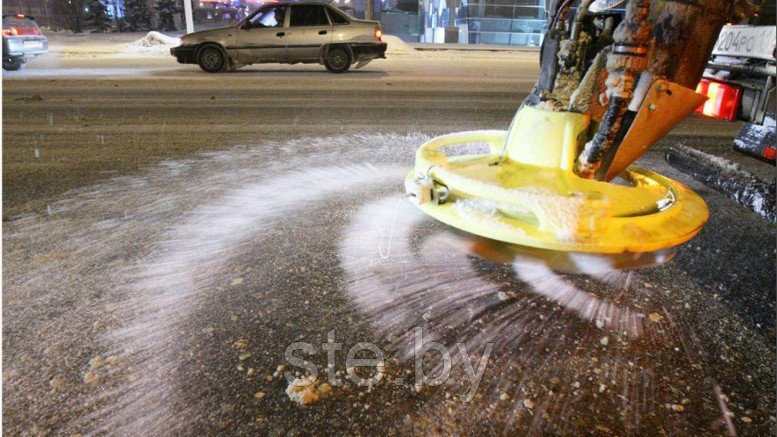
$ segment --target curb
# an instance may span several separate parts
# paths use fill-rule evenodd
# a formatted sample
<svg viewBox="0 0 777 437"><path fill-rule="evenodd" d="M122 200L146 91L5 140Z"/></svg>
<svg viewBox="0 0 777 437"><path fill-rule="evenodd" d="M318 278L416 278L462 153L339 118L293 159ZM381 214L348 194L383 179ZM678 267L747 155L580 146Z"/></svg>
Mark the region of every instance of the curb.
<svg viewBox="0 0 777 437"><path fill-rule="evenodd" d="M465 44L407 44L417 51L469 51L492 52L534 52L538 53L540 51L540 47L533 47L493 45L483 45L475 44L471 45Z"/></svg>

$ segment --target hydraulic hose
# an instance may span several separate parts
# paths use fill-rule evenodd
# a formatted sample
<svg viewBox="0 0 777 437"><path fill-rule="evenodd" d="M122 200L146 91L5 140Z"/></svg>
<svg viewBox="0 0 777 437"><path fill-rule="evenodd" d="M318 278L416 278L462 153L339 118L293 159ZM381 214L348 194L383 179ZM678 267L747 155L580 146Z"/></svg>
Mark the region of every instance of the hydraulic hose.
<svg viewBox="0 0 777 437"><path fill-rule="evenodd" d="M593 0L581 0L577 7L576 13L572 23L568 38L560 41L557 55L559 68L556 74L552 92L547 94L547 100L552 101L554 105L563 108L568 107L571 96L578 87L584 71L587 47L594 40L590 35L582 31L584 19Z"/></svg>
<svg viewBox="0 0 777 437"><path fill-rule="evenodd" d="M578 7L573 24L571 28L570 36L570 40L577 41L580 35L583 20L587 14L589 8L591 4L594 0L582 0Z"/></svg>
<svg viewBox="0 0 777 437"><path fill-rule="evenodd" d="M777 224L777 211L776 184L774 178L769 183L739 168L730 162L705 153L687 146L679 145L666 150L665 160L672 166L690 175L695 179L714 189L739 204L753 211L770 222Z"/></svg>
<svg viewBox="0 0 777 437"><path fill-rule="evenodd" d="M613 49L607 59L608 78L606 84L609 103L600 127L592 140L586 143L578 158L575 169L578 175L585 178L603 178L602 172L598 171L602 164L603 158L615 145L632 97L638 76L647 66L647 55L651 37L651 25L649 19L651 0L630 0L627 6L625 19L615 29Z"/></svg>
<svg viewBox="0 0 777 437"><path fill-rule="evenodd" d="M557 55L560 41L563 37L564 31L564 21L574 0L555 0L552 5L545 36L542 43L540 54L540 75L531 93L526 99L524 103L533 106L537 105L545 94L551 92L553 88L558 70L558 60Z"/></svg>

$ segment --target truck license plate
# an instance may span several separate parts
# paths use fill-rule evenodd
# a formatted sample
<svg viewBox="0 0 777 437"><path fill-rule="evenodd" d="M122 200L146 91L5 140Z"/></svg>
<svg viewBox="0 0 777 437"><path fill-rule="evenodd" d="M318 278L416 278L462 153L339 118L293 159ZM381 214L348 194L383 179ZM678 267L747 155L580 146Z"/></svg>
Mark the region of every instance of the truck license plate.
<svg viewBox="0 0 777 437"><path fill-rule="evenodd" d="M777 32L777 27L773 26L748 26L735 25L723 27L713 50L713 55L722 55L748 57L774 61L775 39Z"/></svg>
<svg viewBox="0 0 777 437"><path fill-rule="evenodd" d="M39 49L43 47L43 43L39 41L25 41L23 44L25 49Z"/></svg>

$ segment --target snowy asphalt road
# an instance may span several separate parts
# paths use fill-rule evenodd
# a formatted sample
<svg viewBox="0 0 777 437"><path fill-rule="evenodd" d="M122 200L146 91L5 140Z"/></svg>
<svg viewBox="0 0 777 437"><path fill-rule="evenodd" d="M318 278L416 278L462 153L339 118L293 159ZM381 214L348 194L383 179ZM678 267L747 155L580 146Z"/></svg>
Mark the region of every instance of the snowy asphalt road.
<svg viewBox="0 0 777 437"><path fill-rule="evenodd" d="M419 215L400 195L402 174L411 166L415 148L432 134L473 128L505 128L537 69L531 54L450 56L435 55L428 62L406 54L353 74L333 76L314 66L258 67L230 75L211 76L161 60L72 59L44 74L48 63L4 78L4 165L22 178L37 174L31 150L38 148L65 174L94 171L92 176L62 178L63 188L50 173L40 173L48 208L3 222L3 375L4 427L7 434L193 434L197 433L340 434L460 433L599 434L763 435L775 432L775 278L775 228L663 164L659 149L678 141L728 155L732 127L697 118L688 121L639 163L685 182L710 204L711 220L696 239L637 268L636 261L530 251L512 252L464 237ZM298 371L283 355L293 341L314 344L318 353L309 356L325 381L327 357L321 347L331 330L343 346L333 367L339 379L346 378L345 353L357 342L374 342L385 354L384 379L370 388L347 383L305 408L289 400L284 371ZM448 348L453 358L450 378L443 385L415 389L412 349L416 329ZM470 388L466 360L476 367L486 350L491 351L477 393L465 403ZM5 179L3 197L24 206L30 181ZM107 154L148 166L104 174L110 160ZM61 71L81 67L96 72L85 78ZM94 168L82 163L92 152L102 158ZM736 158L755 171L767 171L745 159ZM131 70L120 78L108 69Z"/></svg>

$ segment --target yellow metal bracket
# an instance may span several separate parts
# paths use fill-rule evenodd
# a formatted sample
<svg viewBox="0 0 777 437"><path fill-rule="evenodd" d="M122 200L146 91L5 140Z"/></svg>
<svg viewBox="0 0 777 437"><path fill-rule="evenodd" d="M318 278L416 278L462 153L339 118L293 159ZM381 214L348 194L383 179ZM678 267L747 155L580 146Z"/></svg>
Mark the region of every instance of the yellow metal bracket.
<svg viewBox="0 0 777 437"><path fill-rule="evenodd" d="M692 90L664 80L656 80L650 88L638 111L636 116L623 140L619 146L616 154L607 172L606 179L610 180L619 174L644 153L657 141L671 131L678 123L684 119L703 103L707 97Z"/></svg>

